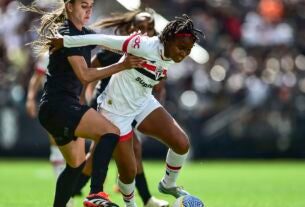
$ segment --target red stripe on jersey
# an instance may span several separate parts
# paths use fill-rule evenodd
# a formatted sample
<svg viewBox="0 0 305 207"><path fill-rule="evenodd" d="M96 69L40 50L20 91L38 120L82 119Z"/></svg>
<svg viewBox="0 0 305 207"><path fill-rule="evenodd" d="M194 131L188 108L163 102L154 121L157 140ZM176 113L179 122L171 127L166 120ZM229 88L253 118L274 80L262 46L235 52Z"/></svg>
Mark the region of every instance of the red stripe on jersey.
<svg viewBox="0 0 305 207"><path fill-rule="evenodd" d="M151 65L147 63L143 63L142 66L147 69L151 71L155 71L157 67L155 65Z"/></svg>
<svg viewBox="0 0 305 207"><path fill-rule="evenodd" d="M132 38L133 38L139 34L133 34L135 35L131 35L128 39L125 40L123 44L122 49L123 52L127 52L128 45Z"/></svg>
<svg viewBox="0 0 305 207"><path fill-rule="evenodd" d="M147 62L142 64L143 68L147 69L154 72L156 71L157 67L154 65L148 64ZM165 69L164 68L162 74L166 76L167 74L167 70Z"/></svg>
<svg viewBox="0 0 305 207"><path fill-rule="evenodd" d="M133 136L133 131L130 131L130 132L122 136L120 136L119 142L121 142L126 141L132 138Z"/></svg>
<svg viewBox="0 0 305 207"><path fill-rule="evenodd" d="M181 168L181 166L177 167L171 166L169 164L165 164L167 165L167 169L168 168L171 170L180 170Z"/></svg>

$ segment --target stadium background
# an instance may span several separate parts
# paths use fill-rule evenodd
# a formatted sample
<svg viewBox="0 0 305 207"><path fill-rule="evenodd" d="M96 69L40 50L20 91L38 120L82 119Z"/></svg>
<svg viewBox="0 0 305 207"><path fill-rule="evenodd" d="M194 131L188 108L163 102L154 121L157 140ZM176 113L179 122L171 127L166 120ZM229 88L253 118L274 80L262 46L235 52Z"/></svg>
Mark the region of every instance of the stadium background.
<svg viewBox="0 0 305 207"><path fill-rule="evenodd" d="M209 60L206 64L200 65L189 59L178 65L171 68L167 82L167 98L165 106L169 111L181 124L190 136L192 144L192 155L193 159L222 158L305 158L305 152L304 126L305 120L305 37L305 1L291 0L280 1L272 0L179 0L142 0L143 4L149 6L168 19L183 13L190 15L198 28L202 29L206 35L206 39L199 42L209 53ZM9 0L0 0L0 157L47 157L49 153L49 145L46 133L36 120L28 118L25 111L25 100L28 81L33 72L34 58L29 47L23 46L35 37L34 32L28 31L30 27L37 24L36 16L19 12L15 1ZM107 16L112 12L127 11L114 0L96 0L93 21L101 17ZM163 157L166 152L166 148L154 140L143 138L144 158L156 158ZM27 4L31 1L22 1Z"/></svg>

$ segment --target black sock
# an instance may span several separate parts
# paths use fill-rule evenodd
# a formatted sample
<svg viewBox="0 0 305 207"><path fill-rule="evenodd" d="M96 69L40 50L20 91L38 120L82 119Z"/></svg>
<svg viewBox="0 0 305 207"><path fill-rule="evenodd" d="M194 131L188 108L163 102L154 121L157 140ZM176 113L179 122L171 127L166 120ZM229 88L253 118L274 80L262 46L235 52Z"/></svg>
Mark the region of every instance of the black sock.
<svg viewBox="0 0 305 207"><path fill-rule="evenodd" d="M119 140L119 135L118 135L110 133L103 135L100 140L97 144L95 149L93 153L92 170L91 179L91 183L90 188L91 186L90 194L97 193L101 191L103 191L103 185L106 178L109 163L112 157L112 154Z"/></svg>
<svg viewBox="0 0 305 207"><path fill-rule="evenodd" d="M56 187L55 197L53 207L66 207L66 205L72 195L73 191L73 190L85 164L85 162L84 161L79 167L75 168L70 167L67 163L66 167L63 171L59 176L57 180Z"/></svg>
<svg viewBox="0 0 305 207"><path fill-rule="evenodd" d="M144 204L145 205L146 205L148 201L151 197L151 195L148 188L147 181L145 177L144 172L141 173L136 175L135 179L136 183L136 187L138 191L138 193L139 193Z"/></svg>
<svg viewBox="0 0 305 207"><path fill-rule="evenodd" d="M79 178L77 182L76 186L72 195L73 197L76 196L82 195L82 192L81 192L84 186L86 185L90 178L91 177L82 173L79 177Z"/></svg>

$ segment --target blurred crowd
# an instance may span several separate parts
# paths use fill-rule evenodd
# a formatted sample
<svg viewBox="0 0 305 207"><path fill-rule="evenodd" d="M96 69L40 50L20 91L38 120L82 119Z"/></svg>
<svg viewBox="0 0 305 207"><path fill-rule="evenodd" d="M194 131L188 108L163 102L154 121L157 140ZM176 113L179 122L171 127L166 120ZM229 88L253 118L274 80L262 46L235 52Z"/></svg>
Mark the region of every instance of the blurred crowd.
<svg viewBox="0 0 305 207"><path fill-rule="evenodd" d="M303 139L305 118L305 1L299 0L171 0L143 0L142 4L150 7L168 19L186 12L194 21L195 25L205 33L205 38L201 39L199 43L209 54L209 60L204 64L198 64L190 58L170 69L167 82L167 100L165 105L168 109L182 124L190 135L194 146L193 151L194 157L210 156L215 157L277 157L281 156L300 157L305 157L305 139ZM29 78L33 72L33 66L35 59L30 48L24 45L36 37L31 28L38 24L36 15L18 12L16 0L0 0L0 107L11 105L21 109L24 104L25 94ZM102 1L96 0L96 16L107 16L110 12L108 8L117 3L113 1ZM117 5L112 9L112 13L118 9L125 10Z"/></svg>
<svg viewBox="0 0 305 207"><path fill-rule="evenodd" d="M178 86L184 96L179 97L180 102L185 100L183 106L190 113L181 113L182 117L188 120L192 117L196 117L192 122L186 122L193 133L193 137L200 135L200 144L195 146L203 147L200 155L211 154L215 155L227 152L229 156L238 156L242 154L246 156L284 156L288 154L295 156L304 156L304 147L303 130L305 106L305 58L304 54L305 50L304 38L305 30L304 26L305 20L305 2L296 0L261 0L255 1L251 0L237 1L222 0L208 1L188 1L178 0L174 3L179 7L176 11L190 14L195 21L196 25L205 32L206 38L200 43L211 54L208 62L202 66L185 62L184 73L179 79L175 80L175 86ZM193 96L196 101L190 102ZM232 149L227 151L227 147Z"/></svg>

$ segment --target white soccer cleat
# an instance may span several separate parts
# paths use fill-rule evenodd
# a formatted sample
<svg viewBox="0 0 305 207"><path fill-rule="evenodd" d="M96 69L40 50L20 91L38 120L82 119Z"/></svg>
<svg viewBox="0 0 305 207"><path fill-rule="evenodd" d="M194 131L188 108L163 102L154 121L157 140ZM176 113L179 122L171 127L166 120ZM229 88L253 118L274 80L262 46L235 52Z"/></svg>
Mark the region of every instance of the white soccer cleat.
<svg viewBox="0 0 305 207"><path fill-rule="evenodd" d="M147 207L168 207L169 205L169 203L168 202L164 200L158 199L152 196L148 201L146 205L144 206Z"/></svg>
<svg viewBox="0 0 305 207"><path fill-rule="evenodd" d="M158 187L159 192L166 194L168 194L173 196L177 198L182 197L180 196L190 195L187 191L183 189L184 188L180 186L176 186L168 188L165 187L162 181L160 181Z"/></svg>

